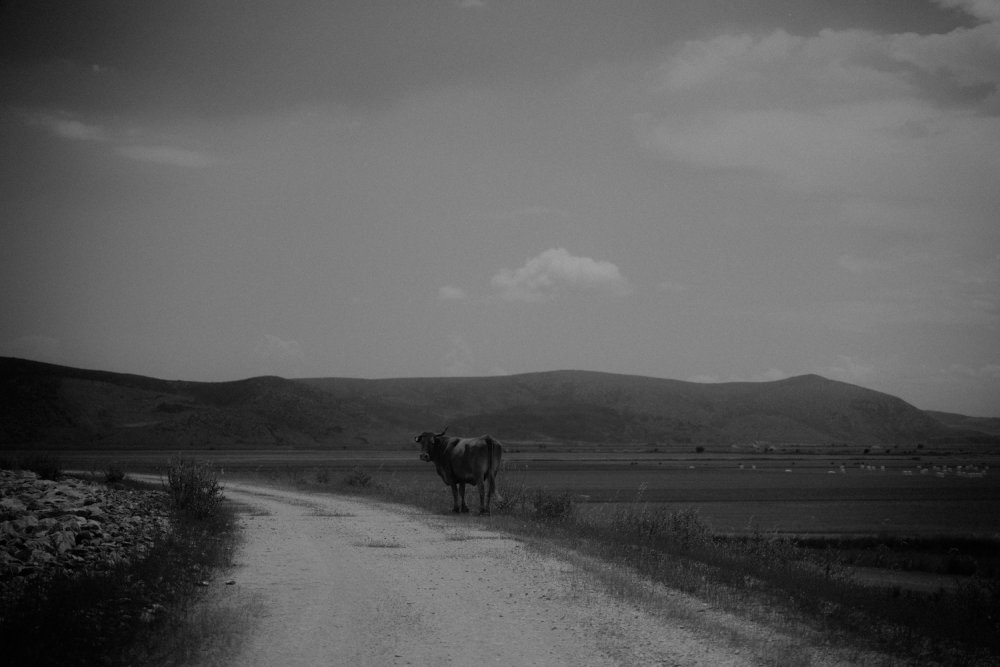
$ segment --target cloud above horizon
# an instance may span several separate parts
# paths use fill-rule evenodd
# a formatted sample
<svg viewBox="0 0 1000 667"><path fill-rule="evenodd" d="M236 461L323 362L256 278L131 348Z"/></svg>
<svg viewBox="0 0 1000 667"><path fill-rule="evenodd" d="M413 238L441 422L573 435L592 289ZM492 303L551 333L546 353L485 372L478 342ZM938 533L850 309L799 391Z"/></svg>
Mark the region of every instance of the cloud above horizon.
<svg viewBox="0 0 1000 667"><path fill-rule="evenodd" d="M218 159L206 153L187 149L164 145L129 145L120 147L115 151L119 154L136 161L185 168L203 168L219 163Z"/></svg>
<svg viewBox="0 0 1000 667"><path fill-rule="evenodd" d="M739 33L685 43L658 71L658 84L651 90L661 109L636 114L635 125L640 142L649 150L668 158L716 168L751 169L777 177L781 183L796 189L869 195L890 185L912 195L925 194L929 188L946 195L957 179L940 177L957 171L967 175L966 183L1000 168L1000 160L991 147L1000 132L1000 29L993 3L951 2L986 21L972 28L959 28L945 34L882 34L869 30L822 30L814 36L793 35L780 28L763 35Z"/></svg>
<svg viewBox="0 0 1000 667"><path fill-rule="evenodd" d="M75 141L87 141L102 142L108 140L104 129L96 125L85 123L75 118L69 117L64 114L54 114L43 113L26 117L27 124L44 127L57 137Z"/></svg>
<svg viewBox="0 0 1000 667"><path fill-rule="evenodd" d="M573 255L562 247L547 250L530 259L518 269L503 269L493 276L491 283L500 293L501 298L508 301L537 302L547 301L567 290L579 290L592 291L617 296L624 296L633 292L632 287L622 275L617 265L607 261L600 261L587 257Z"/></svg>
<svg viewBox="0 0 1000 667"><path fill-rule="evenodd" d="M438 295L438 299L441 301L460 301L465 299L466 295L465 291L458 287L451 285L446 285L439 288Z"/></svg>
<svg viewBox="0 0 1000 667"><path fill-rule="evenodd" d="M146 133L136 128L116 129L85 121L65 113L55 113L39 112L23 116L27 125L45 128L53 136L59 139L77 142L88 142L109 146L117 155L136 161L185 168L202 168L221 163L220 159L206 152L172 145L165 142L159 143L137 143L136 138L143 138Z"/></svg>
<svg viewBox="0 0 1000 667"><path fill-rule="evenodd" d="M625 374L755 380L820 371L904 397L921 406L993 415L1000 395L1000 225L1000 0L822 0L685 3L639 0L624 7L602 0L391 2L203 3L32 0L0 9L0 141L9 157L0 167L0 198L8 208L0 252L0 342L9 353L57 359L76 366L212 382L257 374L398 377L584 368Z"/></svg>

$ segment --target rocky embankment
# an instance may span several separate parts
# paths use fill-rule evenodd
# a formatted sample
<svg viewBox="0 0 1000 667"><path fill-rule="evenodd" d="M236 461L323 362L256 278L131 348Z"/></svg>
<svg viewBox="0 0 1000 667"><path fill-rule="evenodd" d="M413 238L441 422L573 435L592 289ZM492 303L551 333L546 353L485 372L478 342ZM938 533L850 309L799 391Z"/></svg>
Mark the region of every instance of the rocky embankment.
<svg viewBox="0 0 1000 667"><path fill-rule="evenodd" d="M169 530L168 514L163 493L117 489L68 477L58 482L40 479L34 472L0 470L0 596L7 594L20 583L61 573L107 570L146 552L156 540Z"/></svg>

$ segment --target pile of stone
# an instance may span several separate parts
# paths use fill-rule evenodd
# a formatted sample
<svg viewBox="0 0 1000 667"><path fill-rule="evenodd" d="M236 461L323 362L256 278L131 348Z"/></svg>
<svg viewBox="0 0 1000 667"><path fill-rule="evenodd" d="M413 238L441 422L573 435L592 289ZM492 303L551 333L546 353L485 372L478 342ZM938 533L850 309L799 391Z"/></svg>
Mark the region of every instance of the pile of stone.
<svg viewBox="0 0 1000 667"><path fill-rule="evenodd" d="M26 580L58 573L108 570L142 555L151 548L154 542L169 530L169 519L163 493L109 488L104 485L68 478L58 481L42 480L34 472L0 470L0 594Z"/></svg>

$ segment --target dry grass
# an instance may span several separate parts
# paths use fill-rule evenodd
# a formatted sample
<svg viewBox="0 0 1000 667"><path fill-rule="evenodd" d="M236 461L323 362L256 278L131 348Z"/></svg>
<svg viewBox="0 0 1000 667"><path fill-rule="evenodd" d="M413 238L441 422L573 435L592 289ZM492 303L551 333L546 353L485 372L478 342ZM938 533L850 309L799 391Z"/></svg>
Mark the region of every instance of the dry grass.
<svg viewBox="0 0 1000 667"><path fill-rule="evenodd" d="M157 542L141 559L132 559L109 571L57 575L47 579L28 582L18 595L0 601L0 640L6 664L56 665L79 664L133 664L156 665L187 664L214 646L229 647L237 642L249 625L247 614L255 608L249 603L228 611L213 603L207 593L225 587L217 581L220 571L231 566L240 539L234 506L222 503L221 493L211 502L212 512L188 512L176 505L171 531ZM117 465L110 465L103 474L91 475L96 479L105 479L119 488L150 488L129 478Z"/></svg>
<svg viewBox="0 0 1000 667"><path fill-rule="evenodd" d="M404 548L405 544L393 539L383 538L369 536L362 540L354 543L354 546L370 548L387 548L391 549L400 548Z"/></svg>

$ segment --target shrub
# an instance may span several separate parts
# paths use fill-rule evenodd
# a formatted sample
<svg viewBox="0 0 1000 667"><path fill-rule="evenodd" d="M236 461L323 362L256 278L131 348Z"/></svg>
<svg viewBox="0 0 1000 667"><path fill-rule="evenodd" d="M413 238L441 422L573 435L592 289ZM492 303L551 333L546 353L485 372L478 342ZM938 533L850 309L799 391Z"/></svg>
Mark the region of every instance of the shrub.
<svg viewBox="0 0 1000 667"><path fill-rule="evenodd" d="M104 475L104 480L106 484L115 484L123 482L125 480L126 474L119 464L113 463L106 468Z"/></svg>
<svg viewBox="0 0 1000 667"><path fill-rule="evenodd" d="M513 513L528 504L529 491L525 479L524 471L517 471L505 460L501 465L500 472L497 478L496 490L492 506L500 513Z"/></svg>
<svg viewBox="0 0 1000 667"><path fill-rule="evenodd" d="M41 479L50 480L58 480L63 476L62 465L59 458L50 454L40 453L29 455L20 460L18 468L28 470L36 473Z"/></svg>
<svg viewBox="0 0 1000 667"><path fill-rule="evenodd" d="M628 539L644 543L653 542L666 536L669 531L669 515L663 507L652 509L644 506L639 509L628 507L617 510L612 519L612 528L624 537Z"/></svg>
<svg viewBox="0 0 1000 667"><path fill-rule="evenodd" d="M345 478L345 483L350 486L364 488L371 487L374 481L372 475L359 466L356 466L349 472Z"/></svg>
<svg viewBox="0 0 1000 667"><path fill-rule="evenodd" d="M171 460L168 467L167 480L169 494L176 508L185 514L199 518L203 518L214 515L223 498L221 485L216 471L208 465L197 460L178 457Z"/></svg>
<svg viewBox="0 0 1000 667"><path fill-rule="evenodd" d="M531 504L537 517L544 520L559 520L568 518L572 515L574 508L571 494L567 492L555 493L542 490L535 490L531 495Z"/></svg>
<svg viewBox="0 0 1000 667"><path fill-rule="evenodd" d="M522 484L504 484L498 483L495 492L492 503L493 508L502 513L513 513L517 511L526 504L528 492L526 487Z"/></svg>
<svg viewBox="0 0 1000 667"><path fill-rule="evenodd" d="M50 577L33 577L0 599L0 644L5 665L167 665L196 664L219 641L227 641L242 630L220 613L210 617L193 609L202 592L193 582L209 579L218 571L232 566L239 540L238 521L232 508L222 508L216 515L204 521L176 521L173 530L159 537L149 551L136 558L122 561L113 569L76 572L61 571Z"/></svg>
<svg viewBox="0 0 1000 667"><path fill-rule="evenodd" d="M711 537L711 531L709 526L701 517L695 508L687 508L672 512L669 517L670 533L680 544L682 548L686 549L709 542Z"/></svg>
<svg viewBox="0 0 1000 667"><path fill-rule="evenodd" d="M708 543L711 539L711 531L707 523L701 518L696 509L691 508L669 511L663 507L650 508L645 506L639 509L627 508L619 510L612 519L612 528L626 539L649 544L666 541L671 541L685 550Z"/></svg>

